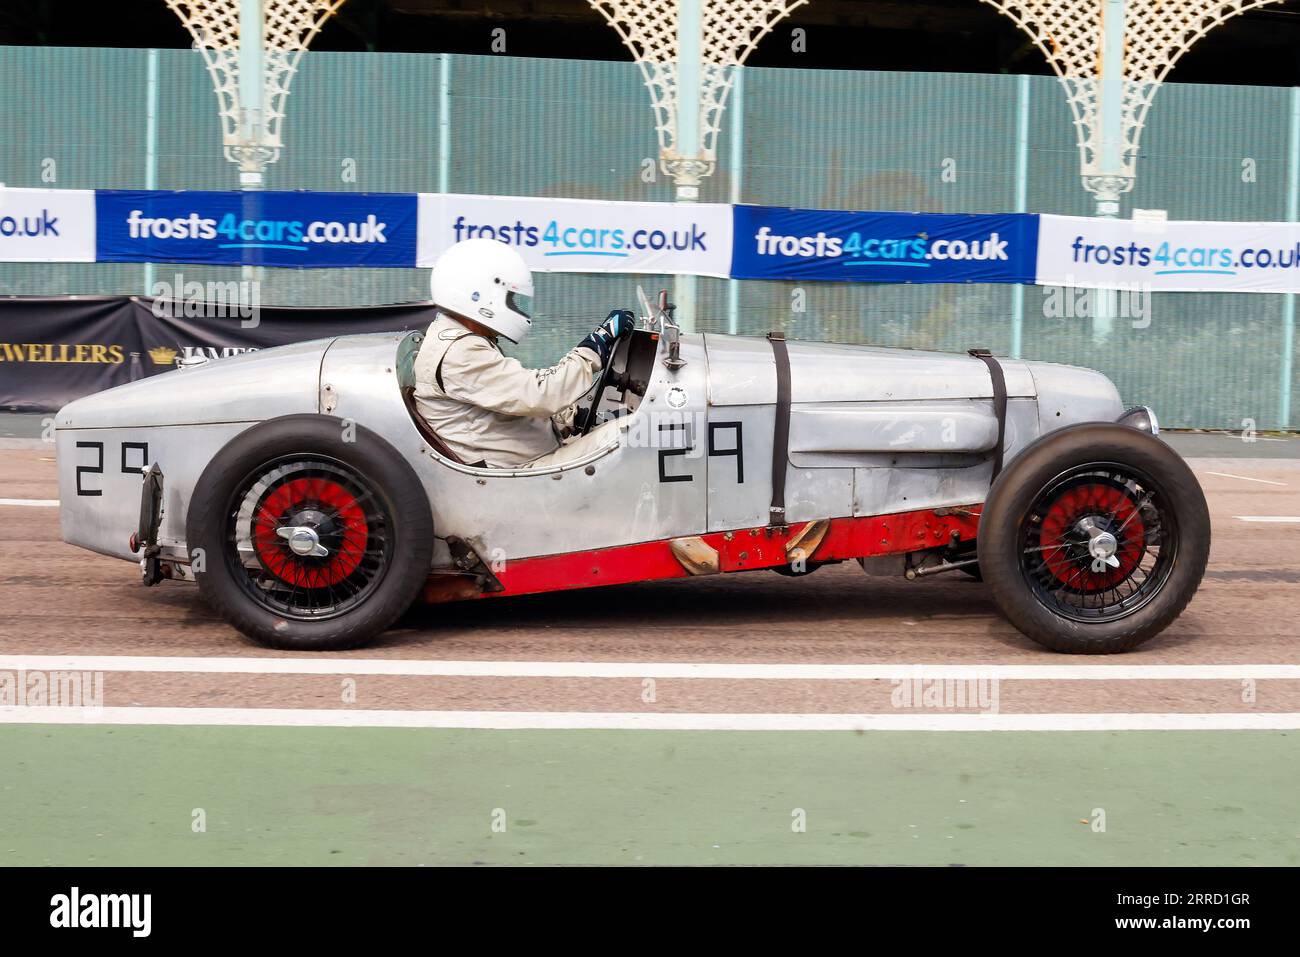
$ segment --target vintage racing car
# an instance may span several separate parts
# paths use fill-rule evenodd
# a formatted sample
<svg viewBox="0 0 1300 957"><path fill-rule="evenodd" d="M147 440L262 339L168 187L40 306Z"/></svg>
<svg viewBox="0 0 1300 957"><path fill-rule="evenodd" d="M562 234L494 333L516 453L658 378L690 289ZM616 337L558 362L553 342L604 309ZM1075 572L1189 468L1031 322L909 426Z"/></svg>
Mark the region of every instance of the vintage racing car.
<svg viewBox="0 0 1300 957"><path fill-rule="evenodd" d="M460 462L414 410L412 366L422 338L419 332L350 336L278 347L155 376L71 402L56 417L62 537L69 543L140 564L145 585L165 578L197 582L202 596L238 630L264 644L291 649L353 648L375 639L416 601L484 599L602 585L769 569L802 576L827 563L857 560L869 571L919 577L959 569L982 578L1004 615L1027 636L1058 652L1105 653L1129 650L1164 629L1187 606L1205 570L1211 529L1203 493L1185 462L1159 437L1155 416L1144 407L1125 411L1115 386L1101 373L1055 364L860 346L680 332L663 294L630 337L621 340L579 418L584 429L618 416L618 443L557 467L515 470L477 468Z"/></svg>

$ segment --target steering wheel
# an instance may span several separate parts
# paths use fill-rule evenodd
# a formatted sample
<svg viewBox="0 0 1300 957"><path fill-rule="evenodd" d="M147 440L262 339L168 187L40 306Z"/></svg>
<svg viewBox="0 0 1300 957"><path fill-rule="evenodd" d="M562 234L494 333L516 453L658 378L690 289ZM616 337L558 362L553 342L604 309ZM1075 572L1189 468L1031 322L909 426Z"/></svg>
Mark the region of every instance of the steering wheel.
<svg viewBox="0 0 1300 957"><path fill-rule="evenodd" d="M578 434L584 436L590 433L596 424L598 410L606 389L610 384L619 385L622 381L623 376L616 380L612 379L614 367L621 361L625 375L632 334L630 328L615 344L608 361L601 370L591 405L587 411L586 417L577 430Z"/></svg>

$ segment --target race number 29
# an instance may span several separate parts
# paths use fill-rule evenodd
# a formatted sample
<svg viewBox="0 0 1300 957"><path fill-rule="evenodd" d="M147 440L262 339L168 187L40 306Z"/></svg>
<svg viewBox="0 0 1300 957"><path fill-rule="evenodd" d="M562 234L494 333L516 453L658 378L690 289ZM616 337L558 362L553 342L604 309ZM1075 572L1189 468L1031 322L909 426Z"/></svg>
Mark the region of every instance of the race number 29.
<svg viewBox="0 0 1300 957"><path fill-rule="evenodd" d="M86 488L87 477L105 474L105 442L79 441L75 445L78 450L86 449L93 450L93 464L80 464L75 467L76 483L76 495L81 496L102 496L103 492L102 488ZM120 473L125 474L142 474L148 463L148 444L143 442L122 442L120 450ZM134 457L133 453L139 453L139 464L131 464Z"/></svg>

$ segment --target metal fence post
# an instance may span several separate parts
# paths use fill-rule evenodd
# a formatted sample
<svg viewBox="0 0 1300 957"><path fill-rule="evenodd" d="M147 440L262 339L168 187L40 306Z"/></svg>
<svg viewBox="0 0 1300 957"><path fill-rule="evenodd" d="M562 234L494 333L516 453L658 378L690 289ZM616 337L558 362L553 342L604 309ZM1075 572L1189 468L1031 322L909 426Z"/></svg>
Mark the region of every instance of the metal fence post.
<svg viewBox="0 0 1300 957"><path fill-rule="evenodd" d="M1279 414L1279 428L1284 430L1290 428L1293 370L1294 334L1296 311L1296 293L1286 293L1283 305L1283 327ZM1292 89L1289 129L1287 209L1286 216L1289 222L1300 220L1300 86Z"/></svg>
<svg viewBox="0 0 1300 957"><path fill-rule="evenodd" d="M1028 144L1030 81L1029 75L1019 75L1017 87L1017 100L1016 149L1015 212L1022 213L1027 212ZM1010 356L1017 359L1022 356L1025 288L1023 284L1016 283L1012 291L1012 320Z"/></svg>
<svg viewBox="0 0 1300 957"><path fill-rule="evenodd" d="M261 143L264 129L266 43L267 29L264 0L240 0L239 11L238 91L240 111L240 136L242 141L250 145ZM264 182L264 175L261 168L256 171L245 171L241 165L240 176L241 189L262 189Z"/></svg>
<svg viewBox="0 0 1300 957"><path fill-rule="evenodd" d="M157 128L158 106L158 67L159 53L158 49L148 49L147 54L146 125L145 148L145 178L144 185L146 190L155 190L157 186ZM155 263L145 262L143 268L144 295L152 297L155 277Z"/></svg>
<svg viewBox="0 0 1300 957"><path fill-rule="evenodd" d="M701 144L701 104L703 25L703 0L679 0L677 22L677 58L675 66L676 94L676 135L678 152L685 157L699 157ZM676 318L683 332L695 332L698 280L694 274L677 274L675 282ZM697 202L698 186L686 186L679 179L674 200L679 204Z"/></svg>
<svg viewBox="0 0 1300 957"><path fill-rule="evenodd" d="M444 194L449 192L449 179L451 142L450 129L450 96L451 54L440 54L439 93L438 161L438 191Z"/></svg>
<svg viewBox="0 0 1300 957"><path fill-rule="evenodd" d="M744 79L743 66L735 66L736 72L731 90L730 165L730 202L734 205L741 203L743 168L743 129ZM740 280L728 279L728 334L737 335L739 327L739 302Z"/></svg>

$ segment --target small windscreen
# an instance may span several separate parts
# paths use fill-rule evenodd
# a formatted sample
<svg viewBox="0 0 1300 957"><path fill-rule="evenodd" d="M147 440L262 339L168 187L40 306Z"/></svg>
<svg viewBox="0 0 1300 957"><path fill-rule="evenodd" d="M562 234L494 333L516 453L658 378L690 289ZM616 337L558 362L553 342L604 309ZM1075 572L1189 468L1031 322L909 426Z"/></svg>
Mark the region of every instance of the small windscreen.
<svg viewBox="0 0 1300 957"><path fill-rule="evenodd" d="M513 292L508 292L506 299L507 307L514 311L522 314L527 317L531 318L532 314L532 297Z"/></svg>

